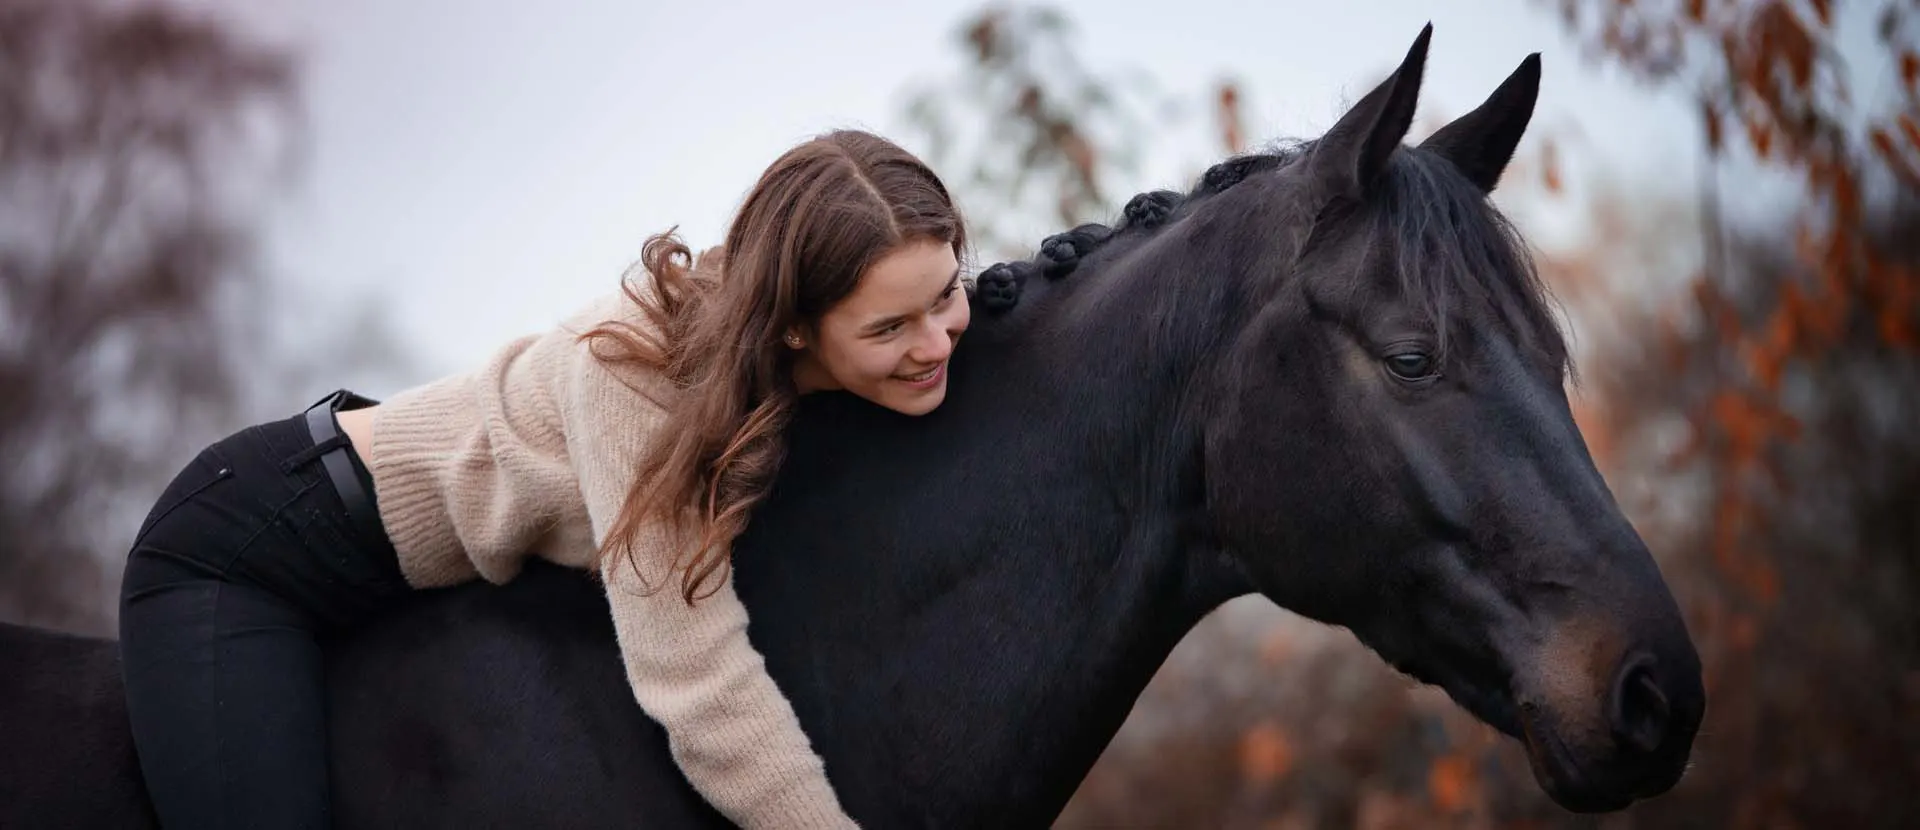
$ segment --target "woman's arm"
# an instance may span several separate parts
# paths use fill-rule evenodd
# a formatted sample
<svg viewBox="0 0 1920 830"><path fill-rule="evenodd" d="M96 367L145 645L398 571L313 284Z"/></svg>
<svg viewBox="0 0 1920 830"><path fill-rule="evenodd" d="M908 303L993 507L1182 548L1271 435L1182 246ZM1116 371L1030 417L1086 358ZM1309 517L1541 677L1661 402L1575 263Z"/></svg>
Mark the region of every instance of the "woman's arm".
<svg viewBox="0 0 1920 830"><path fill-rule="evenodd" d="M726 816L744 828L840 828L857 826L844 812L790 704L765 670L763 658L747 638L747 616L729 581L690 608L679 595L677 580L662 587L662 580L648 573L648 581L660 590L645 596L632 568L621 563L602 571L630 684L642 708L665 726L674 758L696 788Z"/></svg>
<svg viewBox="0 0 1920 830"><path fill-rule="evenodd" d="M643 709L666 728L674 758L695 788L729 819L746 828L840 828L856 826L843 810L787 698L766 672L763 658L747 638L747 615L728 579L719 590L689 606L662 564L674 561L664 529L657 526L634 543L640 571L622 556L601 570L631 688ZM653 400L625 385L598 364L581 343L579 361L561 398L566 439L597 544L623 507L641 451L664 414Z"/></svg>

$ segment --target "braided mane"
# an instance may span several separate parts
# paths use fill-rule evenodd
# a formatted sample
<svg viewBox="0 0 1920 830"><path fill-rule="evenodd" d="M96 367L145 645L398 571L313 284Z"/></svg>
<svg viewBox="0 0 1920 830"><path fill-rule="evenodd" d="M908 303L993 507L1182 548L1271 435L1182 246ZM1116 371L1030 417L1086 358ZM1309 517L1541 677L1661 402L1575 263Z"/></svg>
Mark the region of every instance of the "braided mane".
<svg viewBox="0 0 1920 830"><path fill-rule="evenodd" d="M1016 306L1026 280L1036 276L1059 280L1075 271L1082 259L1125 230L1153 231L1163 226L1176 211L1188 202L1222 193L1252 175L1282 166L1296 158L1306 149L1305 145L1241 154L1209 167L1187 194L1166 190L1143 191L1130 198L1123 208L1120 222L1114 226L1091 222L1044 238L1030 259L995 263L982 271L975 280L976 293L988 313L1003 313Z"/></svg>

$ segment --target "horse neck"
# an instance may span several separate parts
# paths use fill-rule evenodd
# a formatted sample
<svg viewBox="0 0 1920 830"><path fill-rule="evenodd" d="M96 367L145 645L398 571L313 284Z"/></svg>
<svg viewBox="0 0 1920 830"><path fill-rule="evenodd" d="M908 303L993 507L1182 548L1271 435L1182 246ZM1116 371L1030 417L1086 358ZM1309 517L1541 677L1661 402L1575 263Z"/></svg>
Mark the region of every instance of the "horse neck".
<svg viewBox="0 0 1920 830"><path fill-rule="evenodd" d="M1185 634L1213 608L1248 589L1236 568L1207 542L1201 511L1200 431L1208 354L1240 314L1228 293L1178 283L1178 265L1150 246L1139 246L1104 275L1096 266L1072 278L1086 281L1050 301L1042 325L968 355L953 414L986 433L1002 436L995 453L964 461L986 488L1021 480L1039 484L1007 492L1045 493L1046 499L1022 505L994 504L973 523L990 531L979 540L996 555L968 559L981 570L963 577L972 590L927 598L920 612L961 639L898 654L945 709L926 742L893 759L908 801L955 826L1024 826L1051 822L1122 725L1142 690ZM943 675L931 662L960 668L973 679ZM1035 421L1051 418L1063 426L1035 430Z"/></svg>
<svg viewBox="0 0 1920 830"><path fill-rule="evenodd" d="M778 492L761 508L771 527L804 528L803 514L844 509L848 499L879 497L886 505L860 521L767 544L768 556L741 550L740 591L754 611L754 634L849 804L879 825L1023 826L1050 823L1100 755L1168 654L1197 620L1242 589L1230 567L1194 532L1199 506L1198 431L1191 418L1190 371L1174 364L1154 338L1129 337L1124 323L1093 320L1127 310L1125 305L1066 304L1045 319L1067 321L1015 337L981 337L954 364L948 403L918 425L851 402L835 402L797 426L789 463L808 470L835 467L833 478ZM830 439L812 441L802 433L817 428Z"/></svg>
<svg viewBox="0 0 1920 830"><path fill-rule="evenodd" d="M1202 594L1175 538L1177 531L1153 517L1134 522L1108 521L1079 529L1076 538L1100 540L1094 544L1060 544L1057 531L1030 533L1026 541L1009 544L998 564L976 578L974 588L924 610L926 623L951 628L895 655L902 678L915 678L914 690L893 700L918 699L915 716L887 731L895 741L910 733L914 740L889 744L887 800L900 799L912 812L891 814L894 819L934 817L939 826L1044 826L1056 817L1125 720L1137 698L1177 643L1218 602Z"/></svg>
<svg viewBox="0 0 1920 830"><path fill-rule="evenodd" d="M1169 229L1139 237L1120 236L1090 256L1056 296L1042 298L1053 307L1044 312L1050 325L1037 334L1048 353L1074 355L1079 364L1058 366L1063 372L1096 372L1106 392L1126 394L1119 402L1135 408L1121 417L1140 423L1164 426L1169 407L1183 410L1181 417L1197 417L1191 408L1203 405L1201 386L1211 360L1247 320L1248 288L1234 280L1195 273L1188 241Z"/></svg>

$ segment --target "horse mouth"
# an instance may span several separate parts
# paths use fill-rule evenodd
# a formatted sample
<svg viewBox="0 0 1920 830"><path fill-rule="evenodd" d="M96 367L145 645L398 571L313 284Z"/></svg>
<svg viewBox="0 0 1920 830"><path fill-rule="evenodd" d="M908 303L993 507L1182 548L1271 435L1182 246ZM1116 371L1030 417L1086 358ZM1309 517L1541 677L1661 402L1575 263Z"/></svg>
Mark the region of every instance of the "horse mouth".
<svg viewBox="0 0 1920 830"><path fill-rule="evenodd" d="M1638 795L1605 789L1585 770L1555 730L1545 723L1540 709L1535 703L1522 704L1519 718L1522 738L1531 769L1538 784L1551 799L1564 808L1574 813L1594 813L1618 811L1632 804Z"/></svg>

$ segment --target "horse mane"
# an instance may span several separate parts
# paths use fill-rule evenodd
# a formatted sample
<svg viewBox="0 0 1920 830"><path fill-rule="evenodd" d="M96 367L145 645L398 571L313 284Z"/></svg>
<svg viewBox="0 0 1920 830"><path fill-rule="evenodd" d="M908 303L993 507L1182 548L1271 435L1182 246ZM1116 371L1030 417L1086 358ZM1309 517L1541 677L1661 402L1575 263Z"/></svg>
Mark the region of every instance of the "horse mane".
<svg viewBox="0 0 1920 830"><path fill-rule="evenodd" d="M1254 173L1284 165L1297 153L1281 148L1238 154L1210 167L1186 194L1166 190L1144 191L1128 199L1118 224L1087 223L1044 238L1033 256L1026 260L1002 261L987 267L975 279L975 286L988 313L1001 314L1016 305L1026 280L1038 275L1057 280L1077 270L1081 260L1128 231L1153 232L1167 225L1175 214L1200 199L1221 193Z"/></svg>
<svg viewBox="0 0 1920 830"><path fill-rule="evenodd" d="M1567 376L1574 375L1570 351L1548 287L1539 275L1528 243L1508 218L1452 164L1429 150L1404 145L1391 159L1375 196L1356 209L1361 231L1392 242L1390 265L1402 297L1422 310L1431 321L1453 321L1451 326L1439 327L1438 358L1444 360L1449 342L1462 321L1448 315L1456 309L1480 302L1517 336L1521 349L1534 352ZM977 282L990 291L989 313L1002 313L1016 303L1022 284L1036 275L1058 280L1074 272L1084 258L1122 238L1142 241L1163 231L1184 215L1255 175L1286 167L1310 152L1316 140L1282 139L1256 150L1238 154L1209 167L1184 194L1166 190L1142 192L1129 199L1116 226L1090 223L1047 237L1029 260L996 263L981 273Z"/></svg>

